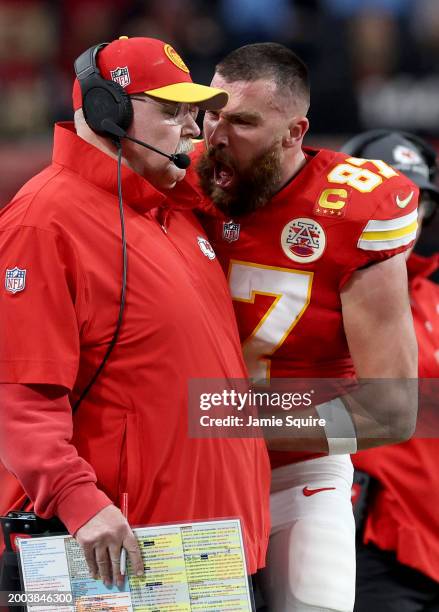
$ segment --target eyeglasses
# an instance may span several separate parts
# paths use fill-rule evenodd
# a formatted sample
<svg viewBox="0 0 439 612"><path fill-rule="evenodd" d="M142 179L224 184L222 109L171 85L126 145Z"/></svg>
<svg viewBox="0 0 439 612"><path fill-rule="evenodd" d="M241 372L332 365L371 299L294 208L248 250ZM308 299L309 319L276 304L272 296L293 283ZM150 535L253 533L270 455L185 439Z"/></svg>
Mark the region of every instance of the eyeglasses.
<svg viewBox="0 0 439 612"><path fill-rule="evenodd" d="M185 103L177 103L155 100L146 96L145 97L129 96L133 100L151 103L160 106L163 112L169 119L169 121L176 125L182 125L189 115L195 122L199 112L199 107L193 104Z"/></svg>

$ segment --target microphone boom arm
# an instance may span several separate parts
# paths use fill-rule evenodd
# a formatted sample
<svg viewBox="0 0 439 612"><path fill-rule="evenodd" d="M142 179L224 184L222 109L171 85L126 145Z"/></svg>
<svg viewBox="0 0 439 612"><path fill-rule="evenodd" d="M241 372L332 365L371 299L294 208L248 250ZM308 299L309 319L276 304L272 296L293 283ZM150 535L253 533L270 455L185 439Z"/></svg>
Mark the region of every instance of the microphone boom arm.
<svg viewBox="0 0 439 612"><path fill-rule="evenodd" d="M185 169L189 167L191 160L189 156L183 153L168 154L151 145L132 137L128 136L125 130L124 130L114 122L106 118L101 123L102 130L113 136L117 137L120 141L123 137L127 139L159 154L166 157L180 169Z"/></svg>

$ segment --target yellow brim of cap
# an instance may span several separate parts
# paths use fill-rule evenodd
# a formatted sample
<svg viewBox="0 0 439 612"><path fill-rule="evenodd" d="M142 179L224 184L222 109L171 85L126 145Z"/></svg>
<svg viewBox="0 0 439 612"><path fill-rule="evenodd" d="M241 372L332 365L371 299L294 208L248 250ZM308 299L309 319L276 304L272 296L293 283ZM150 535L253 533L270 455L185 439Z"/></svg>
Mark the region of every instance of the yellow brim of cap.
<svg viewBox="0 0 439 612"><path fill-rule="evenodd" d="M194 83L182 82L144 92L149 96L167 101L188 103L197 105L201 110L217 110L222 108L227 104L228 98L228 93L224 90Z"/></svg>

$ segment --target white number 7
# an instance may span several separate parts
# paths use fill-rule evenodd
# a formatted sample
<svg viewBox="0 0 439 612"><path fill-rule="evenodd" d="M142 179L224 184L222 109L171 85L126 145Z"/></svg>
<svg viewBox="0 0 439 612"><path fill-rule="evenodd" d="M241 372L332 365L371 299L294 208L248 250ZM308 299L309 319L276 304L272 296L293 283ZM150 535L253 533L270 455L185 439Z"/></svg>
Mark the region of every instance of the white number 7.
<svg viewBox="0 0 439 612"><path fill-rule="evenodd" d="M256 295L267 295L276 298L270 307L249 336L243 343L243 351L251 379L255 381L269 381L271 360L272 355L283 343L302 316L309 304L313 279L313 272L309 272L273 267L241 261L231 260L229 271L229 283L231 294L234 300L250 303L254 303Z"/></svg>

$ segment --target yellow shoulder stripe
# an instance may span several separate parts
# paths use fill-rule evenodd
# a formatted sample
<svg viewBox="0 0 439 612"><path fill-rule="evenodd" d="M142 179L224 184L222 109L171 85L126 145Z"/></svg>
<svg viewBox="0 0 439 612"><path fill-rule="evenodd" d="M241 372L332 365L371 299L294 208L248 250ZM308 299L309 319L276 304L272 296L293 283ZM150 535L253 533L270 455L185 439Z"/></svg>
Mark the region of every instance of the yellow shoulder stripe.
<svg viewBox="0 0 439 612"><path fill-rule="evenodd" d="M400 238L405 236L413 232L416 232L418 225L417 220L416 220L407 226L399 229L383 231L365 231L360 235L360 240L374 241L372 240L390 240Z"/></svg>

